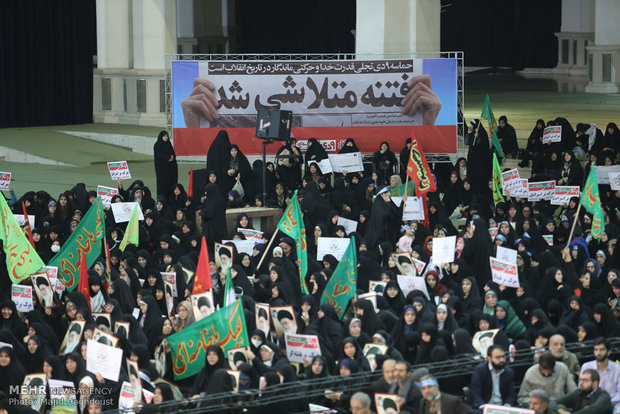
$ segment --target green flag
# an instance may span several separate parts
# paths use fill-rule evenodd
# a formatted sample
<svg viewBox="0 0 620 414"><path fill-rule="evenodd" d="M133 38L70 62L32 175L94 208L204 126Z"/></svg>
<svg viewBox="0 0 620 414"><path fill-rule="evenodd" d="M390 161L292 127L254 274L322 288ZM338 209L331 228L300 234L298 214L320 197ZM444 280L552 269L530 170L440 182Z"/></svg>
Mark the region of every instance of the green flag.
<svg viewBox="0 0 620 414"><path fill-rule="evenodd" d="M170 347L172 358L172 364L175 380L186 378L197 374L205 365L207 348L211 345L219 345L226 356L229 349L231 349L250 345L247 333L244 311L240 299L233 304L225 307L198 321L191 324L181 331L166 338Z"/></svg>
<svg viewBox="0 0 620 414"><path fill-rule="evenodd" d="M351 237L349 245L345 251L341 260L334 271L325 288L321 300L321 304L328 303L334 306L339 318L343 316L350 299L356 294L357 274L357 256L355 238Z"/></svg>
<svg viewBox="0 0 620 414"><path fill-rule="evenodd" d="M120 250L124 252L125 249L128 244L132 244L137 247L139 244L139 223L138 204L136 203L129 221L123 238L119 247Z"/></svg>
<svg viewBox="0 0 620 414"><path fill-rule="evenodd" d="M96 259L101 255L102 249L102 243L105 236L105 220L103 206L100 196L97 196L95 203L91 206L69 238L58 253L57 253L47 265L58 267L58 275L66 287L66 290L70 292L76 288L79 274L79 264L80 256L83 252L86 257L88 267L92 266Z"/></svg>
<svg viewBox="0 0 620 414"><path fill-rule="evenodd" d="M390 196L395 197L400 197L404 196L405 192L405 184L401 184L401 185L393 188L389 190L390 194ZM416 194L415 193L415 183L413 180L409 180L407 187L408 192L407 193L408 196Z"/></svg>
<svg viewBox="0 0 620 414"><path fill-rule="evenodd" d="M497 131L498 125L495 118L491 107L489 95L487 93L484 103L482 111L481 118L488 120L489 124L488 125L489 134L491 138L491 141L497 152L502 158L506 158L502 150L501 145L498 139L497 135Z"/></svg>
<svg viewBox="0 0 620 414"><path fill-rule="evenodd" d="M592 237L600 240L605 229L604 220L604 215L600 200L598 184L594 163L592 163L590 172L587 179L581 196L580 203L589 212L593 215L591 230Z"/></svg>
<svg viewBox="0 0 620 414"><path fill-rule="evenodd" d="M227 306L234 303L236 299L235 296L234 286L231 274L231 270L232 269L228 268L225 282L224 305L225 306Z"/></svg>
<svg viewBox="0 0 620 414"><path fill-rule="evenodd" d="M284 212L278 224L277 228L284 233L295 240L300 283L302 294L309 294L305 282L304 278L307 272L308 267L307 254L306 233L300 206L297 197L297 191L296 189L291 201Z"/></svg>
<svg viewBox="0 0 620 414"><path fill-rule="evenodd" d="M17 284L27 278L32 274L37 272L45 265L24 233L10 209L3 195L0 193L0 238L3 242L3 247L6 257L6 267L12 283Z"/></svg>
<svg viewBox="0 0 620 414"><path fill-rule="evenodd" d="M496 153L493 153L493 200L496 206L499 202L503 202L505 201L502 195L502 174L500 166L497 157Z"/></svg>

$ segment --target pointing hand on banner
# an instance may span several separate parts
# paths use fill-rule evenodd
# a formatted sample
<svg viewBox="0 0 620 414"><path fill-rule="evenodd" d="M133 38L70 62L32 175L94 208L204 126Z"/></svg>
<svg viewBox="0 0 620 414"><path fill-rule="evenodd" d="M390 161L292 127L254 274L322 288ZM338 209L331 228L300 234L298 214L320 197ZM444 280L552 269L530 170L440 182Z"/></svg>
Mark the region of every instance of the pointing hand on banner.
<svg viewBox="0 0 620 414"><path fill-rule="evenodd" d="M423 110L423 125L434 125L442 106L441 99L432 91L431 79L429 75L422 75L411 78L408 82L409 90L401 103L403 107L400 113L411 116L415 115L418 111Z"/></svg>
<svg viewBox="0 0 620 414"><path fill-rule="evenodd" d="M205 79L195 78L193 83L194 87L191 93L182 101L181 106L183 111L185 124L187 128L200 128L200 116L204 117L207 121L211 122L219 117L216 109L218 102L213 92L216 86L211 82Z"/></svg>

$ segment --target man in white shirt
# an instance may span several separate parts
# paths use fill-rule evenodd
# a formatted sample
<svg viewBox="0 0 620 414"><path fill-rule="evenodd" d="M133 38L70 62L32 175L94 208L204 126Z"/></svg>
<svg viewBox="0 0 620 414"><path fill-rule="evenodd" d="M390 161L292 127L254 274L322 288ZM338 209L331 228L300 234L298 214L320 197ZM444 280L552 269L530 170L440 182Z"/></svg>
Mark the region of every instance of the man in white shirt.
<svg viewBox="0 0 620 414"><path fill-rule="evenodd" d="M620 402L620 365L608 359L611 352L611 348L605 337L600 337L595 339L593 343L595 360L584 363L581 369L581 373L588 369L592 369L597 371L600 377L600 382L599 386L609 394L614 405Z"/></svg>

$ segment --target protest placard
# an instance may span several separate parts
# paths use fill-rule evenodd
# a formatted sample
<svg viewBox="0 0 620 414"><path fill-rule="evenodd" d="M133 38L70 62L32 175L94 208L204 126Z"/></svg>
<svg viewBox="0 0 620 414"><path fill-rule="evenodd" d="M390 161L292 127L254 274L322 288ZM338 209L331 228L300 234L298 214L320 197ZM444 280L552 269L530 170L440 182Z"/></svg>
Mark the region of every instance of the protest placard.
<svg viewBox="0 0 620 414"><path fill-rule="evenodd" d="M427 290L425 281L424 277L416 276L401 275L397 275L397 281L403 293L406 297L411 291L418 290L424 294L426 298L430 300L430 297Z"/></svg>
<svg viewBox="0 0 620 414"><path fill-rule="evenodd" d="M608 175L609 179L609 183L613 191L617 191L620 190L620 172L610 172Z"/></svg>
<svg viewBox="0 0 620 414"><path fill-rule="evenodd" d="M534 410L518 408L488 404L484 406L483 414L535 414Z"/></svg>
<svg viewBox="0 0 620 414"><path fill-rule="evenodd" d="M520 185L520 178L519 173L517 169L511 169L502 173L502 187L504 192L511 189Z"/></svg>
<svg viewBox="0 0 620 414"><path fill-rule="evenodd" d="M245 235L246 240L253 240L256 242L264 242L264 238L263 233L264 232L252 229L237 228L237 231Z"/></svg>
<svg viewBox="0 0 620 414"><path fill-rule="evenodd" d="M497 258L489 257L490 262L492 274L492 279L495 283L508 287L519 288L519 282L517 265L496 259Z"/></svg>
<svg viewBox="0 0 620 414"><path fill-rule="evenodd" d="M416 269L417 275L422 275L425 267L426 267L427 264L424 262L415 258L412 258L414 265Z"/></svg>
<svg viewBox="0 0 620 414"><path fill-rule="evenodd" d="M107 162L108 169L112 180L117 181L115 180L122 179L130 179L132 178L129 170L127 161L116 161L114 162Z"/></svg>
<svg viewBox="0 0 620 414"><path fill-rule="evenodd" d="M543 144L545 144L555 142L561 142L561 138L562 128L561 126L549 126L544 129L543 136Z"/></svg>
<svg viewBox="0 0 620 414"><path fill-rule="evenodd" d="M344 171L350 172L360 172L364 170L363 165L363 160L361 152L353 152L355 153L335 154L328 154L331 165L333 172L340 173Z"/></svg>
<svg viewBox="0 0 620 414"><path fill-rule="evenodd" d="M405 202L405 206L403 210L402 221L419 220L425 220L422 198L421 197L409 196Z"/></svg>
<svg viewBox="0 0 620 414"><path fill-rule="evenodd" d="M594 166L597 178L598 185L610 185L610 173L620 173L620 165L613 165L607 166L601 165L603 166Z"/></svg>
<svg viewBox="0 0 620 414"><path fill-rule="evenodd" d="M451 236L447 237L436 237L433 239L432 252L433 263L438 266L444 263L450 263L454 261L455 250L456 240L456 236Z"/></svg>
<svg viewBox="0 0 620 414"><path fill-rule="evenodd" d="M103 377L112 381L118 381L123 355L123 350L89 339L87 342L87 349L86 370L94 374L100 373Z"/></svg>
<svg viewBox="0 0 620 414"><path fill-rule="evenodd" d="M529 186L528 179L520 179L519 184L513 187L512 187L508 190L511 197L528 198L528 190Z"/></svg>
<svg viewBox="0 0 620 414"><path fill-rule="evenodd" d="M294 362L303 363L305 358L308 361L312 361L314 356L320 356L321 353L318 336L314 335L309 335L291 334L285 333L286 353L289 361Z"/></svg>
<svg viewBox="0 0 620 414"><path fill-rule="evenodd" d="M22 285L12 285L11 298L13 302L14 302L18 312L25 313L34 310L33 301L33 296L32 286Z"/></svg>
<svg viewBox="0 0 620 414"><path fill-rule="evenodd" d="M551 205L561 205L568 204L572 197L579 197L580 193L580 186L556 186L554 195L551 200Z"/></svg>
<svg viewBox="0 0 620 414"><path fill-rule="evenodd" d="M503 246L497 246L496 258L499 260L510 263L516 265L517 253L517 251L512 249L501 247Z"/></svg>
<svg viewBox="0 0 620 414"><path fill-rule="evenodd" d="M170 283L173 287L173 295L174 297L178 297L178 295L176 283L176 272L161 272L162 277L164 281L165 282Z"/></svg>
<svg viewBox="0 0 620 414"><path fill-rule="evenodd" d="M113 203L111 206L115 222L118 223L128 222L130 219L134 209L134 206L137 206L138 210L138 218L140 221L144 220L144 216L142 210L137 202L124 202L122 203Z"/></svg>
<svg viewBox="0 0 620 414"><path fill-rule="evenodd" d="M343 217L339 217L337 223L337 225L341 225L345 228L345 232L347 235L357 230L358 222L353 220L347 219Z"/></svg>
<svg viewBox="0 0 620 414"><path fill-rule="evenodd" d="M14 216L17 221L19 226L22 227L24 226L26 222L25 217L23 214L14 214ZM30 225L31 230L34 230L35 226L35 222L36 216L34 215L28 215L29 227Z"/></svg>
<svg viewBox="0 0 620 414"><path fill-rule="evenodd" d="M315 164L319 167L320 171L323 175L328 174L333 172L331 164L329 158L316 162L318 161L311 161L308 165Z"/></svg>
<svg viewBox="0 0 620 414"><path fill-rule="evenodd" d="M341 260L343 255L349 244L350 240L351 239L347 238L319 237L317 247L317 260L322 261L323 257L328 254L332 255L339 261Z"/></svg>
<svg viewBox="0 0 620 414"><path fill-rule="evenodd" d="M541 182L528 182L528 194L527 196L529 201L551 200L555 194L555 181L545 181Z"/></svg>
<svg viewBox="0 0 620 414"><path fill-rule="evenodd" d="M97 190L97 194L101 197L102 203L104 207L110 207L112 199L117 193L118 195L118 189L115 188L98 185Z"/></svg>
<svg viewBox="0 0 620 414"><path fill-rule="evenodd" d="M11 179L11 172L0 172L0 190L9 190Z"/></svg>

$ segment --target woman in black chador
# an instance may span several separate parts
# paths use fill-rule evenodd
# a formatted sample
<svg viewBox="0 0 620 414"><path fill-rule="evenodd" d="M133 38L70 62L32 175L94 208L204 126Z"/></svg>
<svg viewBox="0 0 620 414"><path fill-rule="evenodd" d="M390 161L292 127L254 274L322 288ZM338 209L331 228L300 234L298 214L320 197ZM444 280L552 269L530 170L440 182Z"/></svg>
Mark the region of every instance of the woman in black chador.
<svg viewBox="0 0 620 414"><path fill-rule="evenodd" d="M178 167L175 153L171 142L170 141L167 131L161 131L153 148L154 152L154 162L156 177L157 195L164 195L168 200L172 198L172 191L173 187L178 181Z"/></svg>

